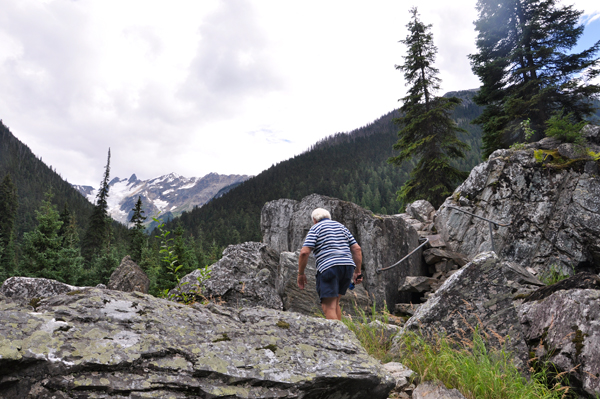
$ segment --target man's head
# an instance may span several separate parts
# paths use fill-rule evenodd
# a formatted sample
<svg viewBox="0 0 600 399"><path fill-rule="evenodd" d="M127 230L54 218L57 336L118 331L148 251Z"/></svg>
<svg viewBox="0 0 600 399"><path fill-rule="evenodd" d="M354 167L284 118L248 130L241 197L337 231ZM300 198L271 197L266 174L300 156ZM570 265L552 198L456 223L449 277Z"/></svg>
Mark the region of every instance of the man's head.
<svg viewBox="0 0 600 399"><path fill-rule="evenodd" d="M314 223L318 223L320 221L324 219L331 219L331 217L330 213L326 210L322 208L317 208L312 212L311 216Z"/></svg>

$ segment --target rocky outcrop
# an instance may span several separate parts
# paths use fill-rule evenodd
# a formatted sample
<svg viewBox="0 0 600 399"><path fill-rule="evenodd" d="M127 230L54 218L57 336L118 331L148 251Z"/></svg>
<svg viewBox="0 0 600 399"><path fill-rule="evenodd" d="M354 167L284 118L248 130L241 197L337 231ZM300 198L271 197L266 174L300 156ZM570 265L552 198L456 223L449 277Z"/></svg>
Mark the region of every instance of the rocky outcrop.
<svg viewBox="0 0 600 399"><path fill-rule="evenodd" d="M279 254L263 243L249 242L243 244L231 245L224 250L222 258L210 267L210 277L199 288L197 278L201 273L199 269L185 276L181 281L180 288L183 292L192 293L199 289L204 297L217 300L234 307L259 306L280 310L284 307L282 301L276 290L275 285L279 263ZM174 290L172 294L176 294L179 290Z"/></svg>
<svg viewBox="0 0 600 399"><path fill-rule="evenodd" d="M416 254L400 266L378 274L376 270L393 264L419 245L418 234L401 216L376 215L352 203L333 198L312 194L299 202L287 199L268 202L263 208L261 216L261 227L264 242L279 253L299 250L308 231L312 225L311 214L316 207L326 208L331 214L333 219L345 225L358 241L363 253L363 263L364 287L380 308L385 301L391 307L397 302L409 302L411 298L409 294L398 293L398 284L406 276L426 275L426 269L422 263L420 253Z"/></svg>
<svg viewBox="0 0 600 399"><path fill-rule="evenodd" d="M148 293L150 281L145 272L133 261L129 255L126 255L122 260L120 265L112 274L106 288L126 292L138 291L144 293Z"/></svg>
<svg viewBox="0 0 600 399"><path fill-rule="evenodd" d="M92 397L110 399L165 397L184 399L189 397L234 398L284 397L313 398L333 397L385 399L394 384L377 361L370 357L343 323L257 307L237 309L221 307L213 304L187 306L141 294L89 288L40 300L36 312L23 300L0 296L0 381L0 397L17 399L34 397L39 399Z"/></svg>
<svg viewBox="0 0 600 399"><path fill-rule="evenodd" d="M600 326L598 322L600 318L600 289L571 289L556 291L549 296L537 301L525 302L519 309L519 319L523 329L523 336L531 350L539 360L553 363L559 372L565 372L573 386L580 387L592 397L600 393Z"/></svg>
<svg viewBox="0 0 600 399"><path fill-rule="evenodd" d="M34 298L43 298L63 294L80 289L81 288L53 280L42 278L16 277L11 277L5 280L0 289L0 293L7 297L31 299Z"/></svg>
<svg viewBox="0 0 600 399"><path fill-rule="evenodd" d="M497 150L490 156L489 160L475 167L466 181L462 183L437 211L436 227L451 250L465 254L469 259L479 253L491 250L490 228L487 222L452 208L452 206L510 226L492 230L496 251L502 259L527 267L537 273L546 272L552 267L569 274L580 271L600 272L600 177L585 165L590 162L597 166L597 162L589 161L576 162L567 168L535 161L533 148L543 148L556 149L559 142L553 139L545 139L524 150Z"/></svg>
<svg viewBox="0 0 600 399"><path fill-rule="evenodd" d="M490 344L499 349L506 345L516 356L519 367L524 369L529 356L514 302L514 297L522 297L543 285L541 282L520 266L501 261L492 251L480 255L449 278L442 285L415 313L406 323L403 331L420 331L427 336L442 335L459 340L472 338L464 335L478 326L483 334L490 337ZM509 335L511 340L504 340ZM395 349L399 349L396 343Z"/></svg>
<svg viewBox="0 0 600 399"><path fill-rule="evenodd" d="M283 309L308 315L316 315L321 313L320 300L317 293L315 280L316 270L314 257L310 257L305 273L307 277L307 284L303 290L299 289L297 284L298 262L299 251L294 253L288 252L281 252L276 284L276 289L283 302ZM356 315L359 309L365 312L369 311L371 304L368 294L361 284L356 286L353 290L348 290L345 295L341 297L340 305L344 314Z"/></svg>

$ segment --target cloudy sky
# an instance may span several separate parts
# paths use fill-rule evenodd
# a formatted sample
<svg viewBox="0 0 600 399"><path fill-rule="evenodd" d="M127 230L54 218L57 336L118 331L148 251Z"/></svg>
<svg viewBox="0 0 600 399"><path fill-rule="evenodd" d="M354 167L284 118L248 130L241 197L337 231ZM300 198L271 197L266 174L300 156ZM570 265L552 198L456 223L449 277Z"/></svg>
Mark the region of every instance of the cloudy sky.
<svg viewBox="0 0 600 399"><path fill-rule="evenodd" d="M134 1L126 0L0 0L0 118L22 142L71 183L97 186L101 179L109 146L112 152L111 177L128 177L134 172L142 180L173 172L189 177L215 172L222 174L256 174L276 163L303 152L316 141L337 132L347 132L365 125L399 106L398 99L406 93L402 76L393 66L402 62L403 44L410 7L418 2L401 1L271 0ZM479 83L472 73L466 55L474 52L475 0L420 0L418 4L423 22L433 25L434 40L439 50L436 66L441 70L442 92L479 87ZM585 11L586 34L583 40L588 46L600 38L600 2L596 0L574 0L575 8Z"/></svg>

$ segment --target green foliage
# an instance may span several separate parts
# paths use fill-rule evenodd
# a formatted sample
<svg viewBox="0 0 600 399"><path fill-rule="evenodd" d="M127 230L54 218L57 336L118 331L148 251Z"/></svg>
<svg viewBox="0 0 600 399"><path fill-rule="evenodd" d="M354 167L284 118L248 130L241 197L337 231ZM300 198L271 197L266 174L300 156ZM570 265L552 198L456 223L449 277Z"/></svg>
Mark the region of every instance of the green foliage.
<svg viewBox="0 0 600 399"><path fill-rule="evenodd" d="M585 121L581 121L576 124L573 111L566 116L562 110L554 115L546 122L547 129L545 131L546 136L556 138L562 141L570 143L583 144L585 143L585 139L583 138L581 130L588 123Z"/></svg>
<svg viewBox="0 0 600 399"><path fill-rule="evenodd" d="M402 127L398 133L399 139L393 148L401 153L388 161L399 166L406 161L416 158L417 162L408 179L398 193L398 199L403 205L418 199L427 199L436 209L454 189L468 174L451 165L451 160L457 158L465 158L469 146L458 139L457 134L467 132L458 126L451 117L451 111L462 101L457 98L434 97L433 93L439 89L438 70L432 66L437 52L430 29L431 25L425 25L419 20L417 8L411 9L412 19L407 26L410 34L402 41L408 48L407 54L404 58L405 64L396 67L404 72L405 81L411 85L401 107L402 116L397 121Z"/></svg>
<svg viewBox="0 0 600 399"><path fill-rule="evenodd" d="M583 25L579 25L579 18L582 13L571 6L563 6L556 0L478 0L477 7L479 16L474 25L478 33L476 44L478 52L470 56L473 71L481 80L482 86L475 99L476 103L486 107L481 115L473 121L482 126L484 133L483 137L484 157L499 148L508 148L511 143L523 141L528 132L521 123L528 120L531 128L535 133L532 139L540 139L545 123L553 114L562 109L574 115L575 122L581 121L595 110L594 100L600 92L600 85L590 83L599 74L597 53L600 49L600 41L580 53L571 53L583 31Z"/></svg>
<svg viewBox="0 0 600 399"><path fill-rule="evenodd" d="M111 236L111 220L108 215L108 206L107 202L109 194L110 160L110 150L109 148L105 173L96 197L96 203L91 214L85 234L82 243L82 253L85 259L89 262L95 257L102 256L102 252L106 251L110 245Z"/></svg>
<svg viewBox="0 0 600 399"><path fill-rule="evenodd" d="M570 277L571 274L565 271L560 267L556 265L551 265L549 269L545 272L540 274L539 278L543 283L547 285L551 285L559 282ZM574 276L575 271L573 267L572 273Z"/></svg>
<svg viewBox="0 0 600 399"><path fill-rule="evenodd" d="M133 212L130 221L133 225L130 230L130 254L132 259L137 263L141 262L143 249L147 244L147 237L144 231L145 231L144 222L147 218L143 213L141 197L139 196L135 206L132 210Z"/></svg>
<svg viewBox="0 0 600 399"><path fill-rule="evenodd" d="M531 128L531 120L532 119L528 118L527 119L521 122L521 128L523 131L524 137L526 141L528 141L534 136L536 132Z"/></svg>
<svg viewBox="0 0 600 399"><path fill-rule="evenodd" d="M76 285L82 274L83 260L79 255L79 250L64 240L58 233L63 223L60 219L59 213L51 202L52 194L49 192L39 211L36 211L38 225L34 230L24 234L22 260L19 266L19 272L26 276L52 279Z"/></svg>
<svg viewBox="0 0 600 399"><path fill-rule="evenodd" d="M380 360L384 363L394 360L390 350L392 346L394 336L387 333L386 329L391 317L385 306L382 313L377 313L375 305L373 305L369 317L361 308L354 308L359 317L354 318L349 315L344 315L342 321L356 336L369 355L374 357Z"/></svg>
<svg viewBox="0 0 600 399"><path fill-rule="evenodd" d="M18 199L16 188L12 181L9 173L7 173L0 184L0 275L0 281L3 281L7 278L13 275L15 267L14 239L15 221L17 215Z"/></svg>
<svg viewBox="0 0 600 399"><path fill-rule="evenodd" d="M462 392L467 399L504 399L527 398L560 398L569 388L558 384L550 388L547 387L545 370L541 369L529 380L523 377L513 363L511 354L504 350L488 349L485 339L476 328L471 340L465 339L458 342L442 337L427 339L415 332L407 332L401 336L400 347L400 362L419 374L421 380L440 380L447 388L455 388Z"/></svg>

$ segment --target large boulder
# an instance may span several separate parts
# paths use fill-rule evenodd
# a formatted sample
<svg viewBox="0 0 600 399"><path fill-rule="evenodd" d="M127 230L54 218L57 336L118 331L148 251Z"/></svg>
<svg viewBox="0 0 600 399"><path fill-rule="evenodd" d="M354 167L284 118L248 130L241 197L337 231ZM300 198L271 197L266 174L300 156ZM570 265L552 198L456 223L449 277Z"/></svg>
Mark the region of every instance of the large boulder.
<svg viewBox="0 0 600 399"><path fill-rule="evenodd" d="M596 289L564 289L556 291L540 300L524 302L519 308L519 317L523 331L523 336L532 351L540 360L551 362L559 372L565 372L569 377L571 385L580 387L592 397L600 394L600 329L600 286Z"/></svg>
<svg viewBox="0 0 600 399"><path fill-rule="evenodd" d="M126 255L122 260L120 265L111 275L107 288L110 289L126 292L138 291L144 293L148 293L150 281L145 272L133 261L129 255Z"/></svg>
<svg viewBox="0 0 600 399"><path fill-rule="evenodd" d="M299 289L297 283L298 263L299 251L294 253L290 252L282 252L280 255L280 260L276 284L276 288L283 301L283 310L298 312L307 315L315 315L321 313L320 301L316 289L315 275L316 275L315 261L314 257L310 257L305 273L307 277L307 284L303 290ZM358 284L353 290L348 290L346 294L341 297L340 304L343 312L351 315L355 315L361 311L368 313L371 305L368 294L362 284Z"/></svg>
<svg viewBox="0 0 600 399"><path fill-rule="evenodd" d="M153 398L261 398L265 397L326 398L360 398L385 399L394 385L378 361L370 357L344 323L257 307L237 309L222 307L212 304L187 306L136 292L132 293L92 288L43 299L38 305L37 313L32 311L23 300L0 296L0 373L0 397L16 399L35 398L39 399L94 398L114 399Z"/></svg>
<svg viewBox="0 0 600 399"><path fill-rule="evenodd" d="M488 222L452 208L456 207L482 217L510 225L492 231L496 251L502 259L532 268L535 272L546 272L552 267L564 273L583 271L600 272L600 178L596 175L586 173L583 161L569 168L556 168L537 162L531 149L517 151L506 149L496 151L490 155L489 160L475 167L467 178L443 204L437 212L436 228L450 249L472 257L479 253L491 250L490 230Z"/></svg>
<svg viewBox="0 0 600 399"><path fill-rule="evenodd" d="M405 324L403 332L418 331L427 336L441 334L458 341L473 338L469 335L477 325L482 334L490 337L490 346L500 349L505 345L516 355L516 363L521 369L525 369L528 358L528 352L514 301L515 297L520 298L536 290L542 283L520 266L501 261L494 252L487 252L478 256L446 280L443 284L415 313ZM394 346L396 351L400 348L398 338Z"/></svg>
<svg viewBox="0 0 600 399"><path fill-rule="evenodd" d="M246 306L260 306L279 310L283 308L282 301L276 290L275 285L280 255L263 243L251 242L228 246L224 251L221 259L210 267L210 277L204 282L202 287L198 287L198 277L202 271L197 270L181 278L180 290L187 293L193 293L199 289L204 297L217 299L231 306L239 307ZM177 294L179 290L174 290L172 294Z"/></svg>
<svg viewBox="0 0 600 399"><path fill-rule="evenodd" d="M415 254L404 263L392 269L378 274L377 270L391 265L395 263L419 245L418 233L401 216L376 215L352 203L329 197L314 194L304 198L300 202L287 199L268 202L264 205L261 215L261 228L263 235L263 241L277 252L294 252L300 249L307 233L312 225L311 214L314 209L319 207L327 209L335 220L346 226L354 236L363 250L363 263L364 287L375 301L378 307L382 307L385 301L391 308L398 302L409 302L411 298L410 294L399 294L398 289L399 282L406 276L426 275L427 271L419 253Z"/></svg>
<svg viewBox="0 0 600 399"><path fill-rule="evenodd" d="M18 277L10 277L4 281L0 289L0 293L6 297L23 298L29 299L50 297L66 293L80 289L81 288L54 280L42 278Z"/></svg>

